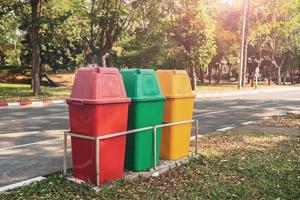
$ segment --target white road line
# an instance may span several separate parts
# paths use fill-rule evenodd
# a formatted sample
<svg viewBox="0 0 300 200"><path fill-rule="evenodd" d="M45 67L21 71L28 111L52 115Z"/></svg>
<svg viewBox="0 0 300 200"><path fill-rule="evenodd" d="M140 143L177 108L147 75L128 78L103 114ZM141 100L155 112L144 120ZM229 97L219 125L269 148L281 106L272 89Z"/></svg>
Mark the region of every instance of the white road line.
<svg viewBox="0 0 300 200"><path fill-rule="evenodd" d="M53 100L52 103L55 104L65 103L65 101L63 100Z"/></svg>
<svg viewBox="0 0 300 200"><path fill-rule="evenodd" d="M249 121L241 123L242 125L246 125L253 124L256 122L254 121Z"/></svg>
<svg viewBox="0 0 300 200"><path fill-rule="evenodd" d="M35 101L37 102L32 102L32 105L41 105L45 104L41 101Z"/></svg>
<svg viewBox="0 0 300 200"><path fill-rule="evenodd" d="M59 129L57 130L53 130L37 131L20 132L4 133L0 134L3 138L7 137L11 137L13 135L15 137L19 137L35 135L43 133L44 134L51 134L51 136L54 136L55 133L55 135L59 135L61 136L64 131L68 131L68 129Z"/></svg>
<svg viewBox="0 0 300 200"><path fill-rule="evenodd" d="M196 137L195 136L191 136L190 138L190 142L191 141L195 140ZM198 138L203 138L205 136L203 135L198 135Z"/></svg>
<svg viewBox="0 0 300 200"><path fill-rule="evenodd" d="M300 101L300 98L292 98L294 99L289 99L295 101Z"/></svg>
<svg viewBox="0 0 300 200"><path fill-rule="evenodd" d="M255 105L251 105L243 107L238 107L236 106L235 108L224 110L210 112L206 113L201 113L193 116L196 117L209 115L216 114L224 113L226 112L239 110L243 110L247 108L252 109L262 106L271 105L275 104L275 105L278 103L271 102L269 103L263 103Z"/></svg>
<svg viewBox="0 0 300 200"><path fill-rule="evenodd" d="M262 120L267 120L272 118L268 116L267 117L263 117Z"/></svg>
<svg viewBox="0 0 300 200"><path fill-rule="evenodd" d="M1 187L0 188L0 193L8 190L15 189L15 188L31 184L32 182L39 181L46 179L45 177L40 176L38 177L27 180L16 183L9 185Z"/></svg>
<svg viewBox="0 0 300 200"><path fill-rule="evenodd" d="M30 143L19 145L8 147L0 149L0 151L2 151L18 148L25 147L33 145L45 143L54 141L63 140L63 138L57 138L55 139L47 140L36 142Z"/></svg>
<svg viewBox="0 0 300 200"><path fill-rule="evenodd" d="M19 106L21 104L17 102L10 102L9 101L8 106Z"/></svg>
<svg viewBox="0 0 300 200"><path fill-rule="evenodd" d="M272 93L284 91L289 91L300 90L300 87L293 87L287 88L289 87L285 87L283 88L264 89L252 90L234 91L230 92L210 93L197 93L196 98L214 97L215 96L224 96L224 97L228 96L232 96L244 94L251 94L268 93Z"/></svg>
<svg viewBox="0 0 300 200"><path fill-rule="evenodd" d="M215 131L219 132L222 132L233 129L235 127L226 127L224 128L222 128Z"/></svg>

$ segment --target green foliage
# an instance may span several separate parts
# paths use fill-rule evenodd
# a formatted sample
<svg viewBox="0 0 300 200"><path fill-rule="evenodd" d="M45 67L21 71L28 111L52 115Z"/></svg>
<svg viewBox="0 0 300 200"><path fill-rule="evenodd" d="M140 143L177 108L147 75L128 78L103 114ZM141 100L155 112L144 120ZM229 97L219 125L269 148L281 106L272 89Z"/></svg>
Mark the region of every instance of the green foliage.
<svg viewBox="0 0 300 200"><path fill-rule="evenodd" d="M142 8L138 14L136 21L139 22L135 24L132 30L128 31L124 38L118 43L114 49L118 49L118 52L115 51L115 55L118 66L135 67L152 67L157 68L170 67L168 63L172 58L167 54L172 50L167 47L167 34L166 30L170 22L168 18L167 6L166 2L154 0L153 1L149 1L143 4Z"/></svg>
<svg viewBox="0 0 300 200"><path fill-rule="evenodd" d="M88 63L93 63L104 64L102 59L105 54L110 52L117 41L124 35L125 31L129 29L135 19L136 13L142 4L143 1L139 0L130 1L122 0L95 0L88 2L83 2L75 6L78 12L80 17L79 19L80 23L81 35L83 40L85 44L85 50L86 59Z"/></svg>
<svg viewBox="0 0 300 200"><path fill-rule="evenodd" d="M80 30L77 25L78 17L74 13L72 6L73 4L77 4L80 0L75 0L69 1L65 0L61 1L54 0L50 1L44 2L42 9L42 15L39 20L40 24L40 39L41 59L41 63L44 68L52 68L54 71L61 68L66 69L74 68L83 63L83 50L82 40L80 36ZM26 17L21 17L21 24L20 28L27 32L26 33L22 42L22 54L21 58L24 65L29 66L31 62L31 39L29 34L30 32L31 25L28 20L30 16L28 11L24 10L22 15Z"/></svg>
<svg viewBox="0 0 300 200"><path fill-rule="evenodd" d="M210 62L212 57L215 53L215 45L214 36L215 22L210 18L200 1L187 1L150 1L144 4L143 8L140 12L140 23L136 25L134 31L129 33L125 40L117 44L121 50L121 54L117 57L119 65L130 67L147 67L147 66L163 68L185 68L190 66L191 59L199 68L206 68Z"/></svg>
<svg viewBox="0 0 300 200"><path fill-rule="evenodd" d="M84 47L82 40L80 36L80 29L77 24L78 20L78 16L74 12L72 6L80 1L78 0L74 0L70 1L66 0L62 1L56 1L48 2L44 7L43 18L42 16L41 21L42 21L40 34L41 38L41 58L43 64L52 68L56 70L62 68L75 68L79 64L84 64L84 56L82 50Z"/></svg>
<svg viewBox="0 0 300 200"><path fill-rule="evenodd" d="M22 34L18 29L19 24L15 15L15 14L10 8L3 5L3 6L0 12L0 33L1 31L0 38L0 57L3 59L0 59L0 65L3 65L8 64L18 66L21 64L19 59L20 55L20 51L21 45L20 41L22 38Z"/></svg>
<svg viewBox="0 0 300 200"><path fill-rule="evenodd" d="M241 14L239 9L231 9L230 4L226 4L220 0L204 1L194 0L149 0L145 1L137 0L131 1L121 0L95 0L91 1L81 0L48 0L42 2L42 12L39 20L40 28L41 63L44 68L59 69L68 69L94 62L102 64L102 56L109 52L113 65L120 67L143 67L184 69L191 66L191 60L196 67L204 69L210 64L220 63L222 59L227 60L229 64L233 65L239 61ZM274 56L277 63L284 57L286 64L295 67L299 67L299 46L300 0L294 0L288 1L280 0L266 1L252 1L252 8L250 14L250 52L257 58L261 55L266 58ZM21 66L31 66L31 40L29 34L31 30L31 11L29 1L3 0L0 3L0 64L5 64Z"/></svg>
<svg viewBox="0 0 300 200"><path fill-rule="evenodd" d="M182 54L183 54L189 59L193 60L198 68L206 68L215 54L215 47L214 34L215 26L214 21L210 18L205 9L203 5L197 0L187 0L183 1L177 2L178 9L175 11L177 16L173 17L175 18L172 24L170 32L171 33L171 37L181 50Z"/></svg>
<svg viewBox="0 0 300 200"><path fill-rule="evenodd" d="M250 44L253 46L257 46L262 49L262 53L264 57L272 59L272 62L276 64L283 60L286 61L291 54L293 58L289 59L296 59L299 54L299 35L300 33L299 24L296 19L299 14L296 10L294 5L295 1L272 0L274 1L268 1L268 2L264 7L260 9L254 18L250 38Z"/></svg>

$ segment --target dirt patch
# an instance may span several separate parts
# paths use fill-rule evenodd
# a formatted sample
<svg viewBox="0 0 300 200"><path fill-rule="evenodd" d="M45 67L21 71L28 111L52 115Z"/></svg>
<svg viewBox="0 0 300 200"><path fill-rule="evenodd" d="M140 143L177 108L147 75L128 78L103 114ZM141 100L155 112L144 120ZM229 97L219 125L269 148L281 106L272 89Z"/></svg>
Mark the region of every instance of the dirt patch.
<svg viewBox="0 0 300 200"><path fill-rule="evenodd" d="M29 84L31 80L30 79L28 76L19 74L0 74L0 83L4 83L19 84Z"/></svg>
<svg viewBox="0 0 300 200"><path fill-rule="evenodd" d="M255 124L248 125L236 128L236 130L240 132L241 133L251 133L265 135L265 134L269 134L294 135L300 135L300 114L298 113L288 113L287 115L283 115L273 116L269 119L262 120L258 120Z"/></svg>
<svg viewBox="0 0 300 200"><path fill-rule="evenodd" d="M274 116L269 119L265 120L261 120L257 121L257 124L261 126L276 127L283 127L296 128L300 128L300 114L298 113L290 113L286 115L282 115Z"/></svg>
<svg viewBox="0 0 300 200"><path fill-rule="evenodd" d="M17 84L30 84L31 80L30 74L28 74L28 73L24 75L18 72L14 73L13 73L8 70L1 70L0 73L0 83ZM73 83L75 78L75 72L61 72L61 73L57 75L53 73L47 73L48 77L53 81L60 86L72 86ZM43 77L42 81L46 81L45 77L44 79Z"/></svg>
<svg viewBox="0 0 300 200"><path fill-rule="evenodd" d="M236 130L242 133L259 133L276 134L295 135L300 135L300 130L299 128L289 127L275 127L267 126L252 124L253 125L248 125L237 128Z"/></svg>
<svg viewBox="0 0 300 200"><path fill-rule="evenodd" d="M75 73L66 73L64 74L59 74L57 75L53 74L49 75L49 78L57 84L61 86L72 86L75 78Z"/></svg>

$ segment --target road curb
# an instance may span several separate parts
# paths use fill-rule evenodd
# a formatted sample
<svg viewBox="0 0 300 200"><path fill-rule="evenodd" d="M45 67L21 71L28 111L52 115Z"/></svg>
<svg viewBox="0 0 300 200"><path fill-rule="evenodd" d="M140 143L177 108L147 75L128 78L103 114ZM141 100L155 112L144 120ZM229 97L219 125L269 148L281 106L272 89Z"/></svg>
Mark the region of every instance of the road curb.
<svg viewBox="0 0 300 200"><path fill-rule="evenodd" d="M196 98L199 99L203 98L220 97L233 96L247 94L251 94L268 93L284 91L287 91L300 90L300 87L292 87L288 88L266 89L249 90L235 91L228 92L210 93L196 93ZM65 100L57 99L59 100L54 100L36 101L32 101L12 102L0 102L0 108L3 107L17 107L24 106L37 105L44 106L42 105L60 104L65 103Z"/></svg>
<svg viewBox="0 0 300 200"><path fill-rule="evenodd" d="M19 107L23 106L38 105L43 106L43 105L60 104L65 103L65 100L46 100L44 101L32 101L16 102L0 102L0 107Z"/></svg>
<svg viewBox="0 0 300 200"><path fill-rule="evenodd" d="M47 178L40 176L38 177L37 177L23 181L8 185L1 187L0 188L0 193L5 192L9 190L16 189L16 188L28 185L34 182L41 181Z"/></svg>

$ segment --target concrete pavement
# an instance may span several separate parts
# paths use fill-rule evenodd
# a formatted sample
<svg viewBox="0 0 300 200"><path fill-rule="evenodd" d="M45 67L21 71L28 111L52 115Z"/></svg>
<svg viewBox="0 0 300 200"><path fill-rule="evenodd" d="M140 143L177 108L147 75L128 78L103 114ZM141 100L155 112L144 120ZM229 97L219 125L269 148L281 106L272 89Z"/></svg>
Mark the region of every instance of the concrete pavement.
<svg viewBox="0 0 300 200"><path fill-rule="evenodd" d="M10 108L0 108L0 186L6 185L38 176L56 172L62 169L63 139L62 141L63 130L68 129L68 113L66 104L55 104L57 105ZM199 119L200 125L200 133L204 134L209 132L228 128L241 126L245 123L249 123L264 117L291 111L300 111L300 88L292 90L257 94L240 94L222 97L205 97L198 99L195 104L194 114L194 118ZM69 157L69 167L71 160Z"/></svg>

